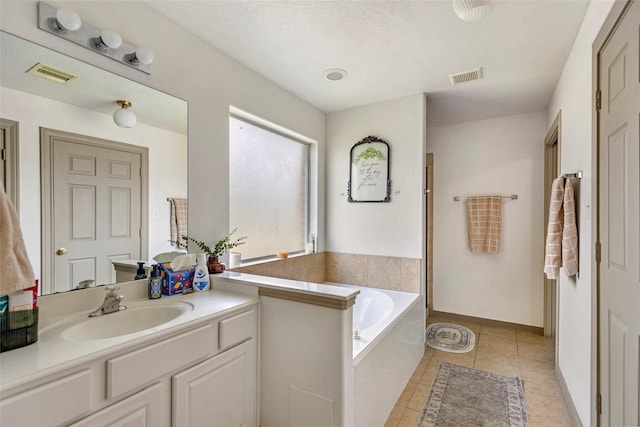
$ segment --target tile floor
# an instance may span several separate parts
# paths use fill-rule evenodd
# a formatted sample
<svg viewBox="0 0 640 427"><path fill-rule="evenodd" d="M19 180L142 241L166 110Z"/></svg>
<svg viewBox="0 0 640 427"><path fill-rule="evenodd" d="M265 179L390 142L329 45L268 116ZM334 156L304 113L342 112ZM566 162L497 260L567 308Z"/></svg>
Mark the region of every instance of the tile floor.
<svg viewBox="0 0 640 427"><path fill-rule="evenodd" d="M427 323L444 322L456 323L472 330L476 335L476 346L471 352L459 354L438 351L425 346L425 353L386 422L384 427L415 427L428 394L439 360L507 376L519 376L524 382L525 397L530 427L572 426L571 419L554 372L554 345L552 339L527 331L467 319L454 316L437 314L429 316Z"/></svg>

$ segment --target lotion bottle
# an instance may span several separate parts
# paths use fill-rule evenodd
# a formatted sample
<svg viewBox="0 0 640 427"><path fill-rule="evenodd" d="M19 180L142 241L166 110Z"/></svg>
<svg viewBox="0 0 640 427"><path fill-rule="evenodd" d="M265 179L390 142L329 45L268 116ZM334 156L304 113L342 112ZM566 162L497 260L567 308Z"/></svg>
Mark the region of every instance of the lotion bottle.
<svg viewBox="0 0 640 427"><path fill-rule="evenodd" d="M208 268L206 264L207 256L203 253L196 255L196 266L193 280L192 285L194 291L204 291L209 290L210 286L210 280Z"/></svg>

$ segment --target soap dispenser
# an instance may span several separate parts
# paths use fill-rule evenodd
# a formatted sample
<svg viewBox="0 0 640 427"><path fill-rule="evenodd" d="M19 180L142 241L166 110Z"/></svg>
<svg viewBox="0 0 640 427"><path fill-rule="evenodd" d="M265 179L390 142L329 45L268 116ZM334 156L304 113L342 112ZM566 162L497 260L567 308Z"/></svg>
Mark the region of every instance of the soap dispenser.
<svg viewBox="0 0 640 427"><path fill-rule="evenodd" d="M147 278L146 272L144 268L144 262L138 262L138 268L134 280L145 279Z"/></svg>
<svg viewBox="0 0 640 427"><path fill-rule="evenodd" d="M151 278L150 276L148 287L148 299L157 299L161 298L162 294L161 281L161 277L158 263L152 266Z"/></svg>
<svg viewBox="0 0 640 427"><path fill-rule="evenodd" d="M210 287L210 280L208 268L206 264L207 259L206 254L202 253L196 255L196 266L193 280L192 285L194 291L207 291Z"/></svg>

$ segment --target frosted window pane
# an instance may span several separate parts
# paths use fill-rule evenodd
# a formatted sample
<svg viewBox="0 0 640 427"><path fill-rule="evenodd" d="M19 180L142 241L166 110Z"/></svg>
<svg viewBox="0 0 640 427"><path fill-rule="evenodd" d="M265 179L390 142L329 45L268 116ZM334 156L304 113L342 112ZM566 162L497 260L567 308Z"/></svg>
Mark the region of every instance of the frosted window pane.
<svg viewBox="0 0 640 427"><path fill-rule="evenodd" d="M308 146L304 144L230 116L230 227L238 227L238 236L249 236L245 244L236 249L242 253L242 260L273 255L282 250L291 252L302 251L306 240L307 220L307 182Z"/></svg>

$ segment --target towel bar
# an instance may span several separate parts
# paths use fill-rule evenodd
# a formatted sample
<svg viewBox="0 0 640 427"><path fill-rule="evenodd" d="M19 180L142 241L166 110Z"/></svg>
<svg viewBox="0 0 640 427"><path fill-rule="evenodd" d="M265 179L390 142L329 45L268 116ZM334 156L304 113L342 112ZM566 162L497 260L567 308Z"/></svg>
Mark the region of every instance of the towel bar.
<svg viewBox="0 0 640 427"><path fill-rule="evenodd" d="M511 194L513 195L506 196L502 196L503 199L517 200L518 199L518 195L516 194ZM454 196L453 199L453 201L458 202L461 200L460 196Z"/></svg>
<svg viewBox="0 0 640 427"><path fill-rule="evenodd" d="M567 173L563 174L563 177L566 178L575 178L582 179L583 175L583 172L584 171L580 170L575 173Z"/></svg>

